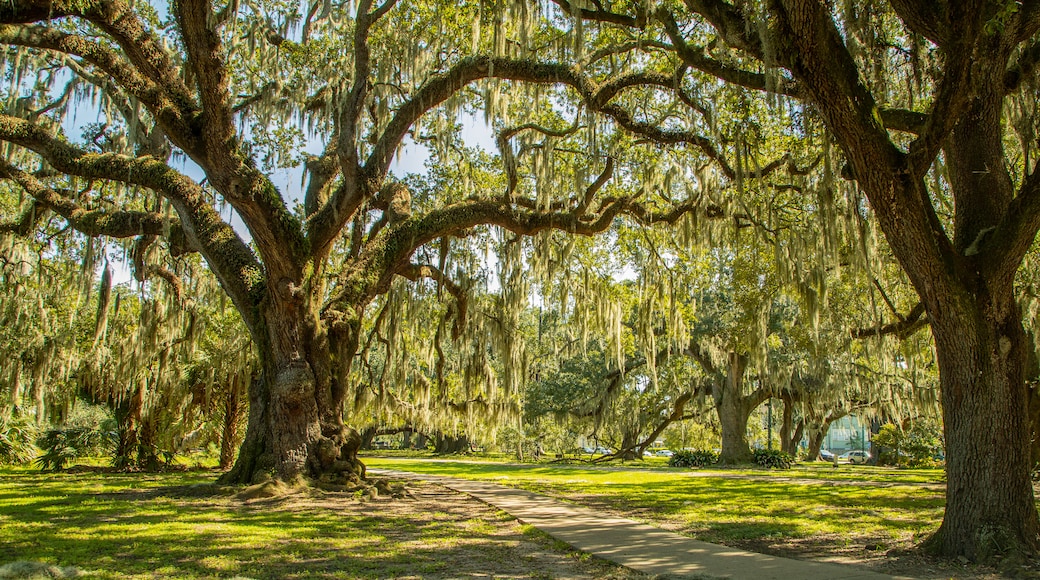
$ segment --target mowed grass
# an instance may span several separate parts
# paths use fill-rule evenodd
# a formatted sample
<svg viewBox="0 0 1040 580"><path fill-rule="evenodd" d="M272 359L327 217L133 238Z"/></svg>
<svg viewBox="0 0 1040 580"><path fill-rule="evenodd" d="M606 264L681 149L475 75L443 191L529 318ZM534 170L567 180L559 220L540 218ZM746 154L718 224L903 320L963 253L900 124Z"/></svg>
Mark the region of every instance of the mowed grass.
<svg viewBox="0 0 1040 580"><path fill-rule="evenodd" d="M310 489L279 498L244 501L233 496L234 490L215 487L215 472L171 473L158 475L98 473L43 473L29 469L0 468L0 566L17 560L76 567L85 577L101 579L187 579L248 577L258 579L327 578L448 578L489 572L513 578L546 578L553 567L581 566L580 578L614 577L616 570L600 562L579 562L574 554L554 553L549 540L519 526L509 515L474 502L463 502L437 486L416 487L417 499L380 499L363 503L350 494L333 494Z"/></svg>
<svg viewBox="0 0 1040 580"><path fill-rule="evenodd" d="M682 532L706 541L741 545L750 540L778 541L808 539L818 543L821 539L839 544L867 540L889 546L911 545L935 530L941 522L944 504L943 477L940 470L926 470L917 473L860 466L806 466L787 471L744 470L698 471L671 469L628 469L551 465L513 465L490 463L411 460L398 458L366 458L367 466L491 481L536 491L610 512L624 514Z"/></svg>

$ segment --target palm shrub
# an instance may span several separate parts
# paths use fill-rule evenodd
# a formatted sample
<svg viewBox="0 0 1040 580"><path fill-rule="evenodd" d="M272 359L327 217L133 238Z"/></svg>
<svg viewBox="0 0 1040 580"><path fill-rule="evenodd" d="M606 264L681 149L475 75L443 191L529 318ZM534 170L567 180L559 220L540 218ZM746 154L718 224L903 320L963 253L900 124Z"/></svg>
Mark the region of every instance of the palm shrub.
<svg viewBox="0 0 1040 580"><path fill-rule="evenodd" d="M41 469L59 471L80 458L107 455L114 453L115 443L118 437L112 420L94 411L74 416L67 425L47 430L36 443L44 453L35 460Z"/></svg>
<svg viewBox="0 0 1040 580"><path fill-rule="evenodd" d="M702 467L714 464L719 460L719 454L711 450L682 450L675 453L669 460L669 466L676 467Z"/></svg>
<svg viewBox="0 0 1040 580"><path fill-rule="evenodd" d="M37 430L35 424L30 417L15 417L7 418L0 415L0 464L24 464L32 461L37 451L34 442L37 436Z"/></svg>
<svg viewBox="0 0 1040 580"><path fill-rule="evenodd" d="M772 469L790 469L794 461L794 457L782 451L776 450L766 450L758 449L753 452L753 462L757 465Z"/></svg>

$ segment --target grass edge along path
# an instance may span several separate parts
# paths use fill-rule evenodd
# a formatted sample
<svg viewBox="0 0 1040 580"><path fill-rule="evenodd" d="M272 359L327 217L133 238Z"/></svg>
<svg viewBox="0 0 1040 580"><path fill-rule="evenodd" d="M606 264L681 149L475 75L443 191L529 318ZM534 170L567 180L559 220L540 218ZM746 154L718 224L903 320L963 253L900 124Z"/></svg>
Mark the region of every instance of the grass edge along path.
<svg viewBox="0 0 1040 580"><path fill-rule="evenodd" d="M887 580L893 577L850 566L802 561L760 554L699 541L625 518L600 514L590 509L524 490L485 481L394 471L380 471L394 477L414 477L428 480L468 494L513 515L577 549L641 572L669 577L752 578L759 580Z"/></svg>
<svg viewBox="0 0 1040 580"><path fill-rule="evenodd" d="M803 475L792 481L750 470L692 475L689 470L610 469L552 465L527 465L373 458L364 459L371 469L381 468L496 482L544 494L598 510L639 520L704 541L799 558L799 544L812 543L811 553L847 551L850 547L875 551L911 548L937 528L942 516L944 497L941 482L900 484L886 482L884 486L865 485L862 481L810 480ZM783 551L785 545L791 546L791 553Z"/></svg>

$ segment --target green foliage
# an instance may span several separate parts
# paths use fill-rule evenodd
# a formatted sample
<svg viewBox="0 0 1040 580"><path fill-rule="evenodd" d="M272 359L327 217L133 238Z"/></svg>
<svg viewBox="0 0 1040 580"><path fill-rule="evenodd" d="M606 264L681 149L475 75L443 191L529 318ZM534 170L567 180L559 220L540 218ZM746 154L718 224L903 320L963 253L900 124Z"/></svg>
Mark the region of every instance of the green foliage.
<svg viewBox="0 0 1040 580"><path fill-rule="evenodd" d="M34 443L38 433L34 422L30 417L26 416L7 418L0 416L0 464L23 464L32 461L37 452Z"/></svg>
<svg viewBox="0 0 1040 580"><path fill-rule="evenodd" d="M794 457L782 451L776 450L770 450L758 449L753 451L753 462L757 465L771 469L790 469L794 461Z"/></svg>
<svg viewBox="0 0 1040 580"><path fill-rule="evenodd" d="M96 408L92 408L73 415L66 425L47 430L37 441L37 446L44 452L35 460L40 468L46 470L61 471L80 458L107 455L113 452L117 437L114 423Z"/></svg>
<svg viewBox="0 0 1040 580"><path fill-rule="evenodd" d="M669 460L668 465L672 467L703 467L717 463L719 458L719 454L711 450L680 450L673 455Z"/></svg>
<svg viewBox="0 0 1040 580"><path fill-rule="evenodd" d="M938 427L920 422L916 422L908 429L902 429L893 424L885 424L873 438L874 446L880 448L878 455L878 463L882 465L904 465L910 467L928 467L933 466L937 463L936 458L941 456L944 449Z"/></svg>
<svg viewBox="0 0 1040 580"><path fill-rule="evenodd" d="M710 413L696 421L688 420L674 423L667 428L662 435L665 446L670 449L685 449L689 448L700 449L712 449L721 447L721 440L718 422L716 414Z"/></svg>

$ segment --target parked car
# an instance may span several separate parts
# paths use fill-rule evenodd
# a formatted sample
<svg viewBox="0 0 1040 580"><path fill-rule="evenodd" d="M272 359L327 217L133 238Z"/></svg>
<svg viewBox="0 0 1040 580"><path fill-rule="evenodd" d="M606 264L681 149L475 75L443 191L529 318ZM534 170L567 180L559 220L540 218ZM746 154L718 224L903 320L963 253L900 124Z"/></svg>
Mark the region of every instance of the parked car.
<svg viewBox="0 0 1040 580"><path fill-rule="evenodd" d="M829 462L834 460L834 454L826 449L821 449L819 453L820 459L824 461L828 461Z"/></svg>
<svg viewBox="0 0 1040 580"><path fill-rule="evenodd" d="M595 449L595 453L602 455L609 455L614 453L611 449L603 447L598 447L596 448Z"/></svg>
<svg viewBox="0 0 1040 580"><path fill-rule="evenodd" d="M670 450L667 449L657 450L656 455L662 457L670 457L674 456L674 452Z"/></svg>
<svg viewBox="0 0 1040 580"><path fill-rule="evenodd" d="M870 460L871 456L869 452L863 451L849 451L838 458L852 464L865 464Z"/></svg>

